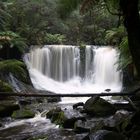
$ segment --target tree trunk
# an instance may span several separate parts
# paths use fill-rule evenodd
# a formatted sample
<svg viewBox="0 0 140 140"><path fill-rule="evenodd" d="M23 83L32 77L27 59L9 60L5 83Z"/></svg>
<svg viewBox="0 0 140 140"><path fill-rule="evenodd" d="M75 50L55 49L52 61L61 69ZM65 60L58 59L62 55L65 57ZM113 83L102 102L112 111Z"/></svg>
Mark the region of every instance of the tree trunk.
<svg viewBox="0 0 140 140"><path fill-rule="evenodd" d="M130 52L131 52L134 63L135 64L139 79L140 77L140 19L138 7L138 1L140 0L120 0L120 6L122 10L124 19L124 25L126 28L128 35L128 40Z"/></svg>

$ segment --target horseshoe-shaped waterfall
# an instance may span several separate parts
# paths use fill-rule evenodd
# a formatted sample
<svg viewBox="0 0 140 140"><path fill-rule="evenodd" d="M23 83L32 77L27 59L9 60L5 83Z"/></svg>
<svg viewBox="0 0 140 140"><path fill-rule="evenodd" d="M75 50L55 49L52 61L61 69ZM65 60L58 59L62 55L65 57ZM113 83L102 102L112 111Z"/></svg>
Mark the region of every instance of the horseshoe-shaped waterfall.
<svg viewBox="0 0 140 140"><path fill-rule="evenodd" d="M25 59L30 75L33 84L36 89L42 90L46 90L51 91L57 93L97 93L102 92L106 89L111 89L112 92L119 92L122 87L122 78L121 71L117 69L118 65L119 54L117 49L107 46L103 47L93 46L86 46L85 48L81 48L76 46L64 45L46 45L42 48L31 49L30 53L25 55ZM81 49L84 51L81 53Z"/></svg>

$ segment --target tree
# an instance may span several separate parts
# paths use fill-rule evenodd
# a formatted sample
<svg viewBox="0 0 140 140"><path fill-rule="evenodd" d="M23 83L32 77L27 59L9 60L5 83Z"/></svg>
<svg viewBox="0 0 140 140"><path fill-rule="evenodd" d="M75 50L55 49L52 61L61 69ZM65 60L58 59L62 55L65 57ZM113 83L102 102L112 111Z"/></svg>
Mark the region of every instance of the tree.
<svg viewBox="0 0 140 140"><path fill-rule="evenodd" d="M138 6L139 2L139 0L77 0L77 3L73 1L75 0L60 0L61 5L61 9L62 7L66 10L67 10L66 14L68 15L69 12L75 8L77 8L79 4L81 8L80 8L82 12L86 10L88 10L92 7L98 3L102 1L105 3L108 10L111 14L116 15L120 18L120 16L122 16L124 21L124 25L127 31L128 41L129 48L131 53L134 64L135 64L139 79L140 77L140 60L139 62L140 56L140 19ZM67 5L70 4L69 6ZM69 2L71 1L71 3ZM65 7L67 8L64 8Z"/></svg>

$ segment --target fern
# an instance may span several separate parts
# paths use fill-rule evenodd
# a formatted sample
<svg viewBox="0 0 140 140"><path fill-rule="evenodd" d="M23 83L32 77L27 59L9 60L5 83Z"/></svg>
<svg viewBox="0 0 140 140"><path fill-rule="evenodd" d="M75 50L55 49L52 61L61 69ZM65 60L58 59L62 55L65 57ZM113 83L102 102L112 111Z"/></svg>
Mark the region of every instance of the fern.
<svg viewBox="0 0 140 140"><path fill-rule="evenodd" d="M3 47L5 43L6 44L9 44L11 48L12 47L17 47L18 50L23 53L25 49L25 47L28 45L25 43L25 39L19 36L18 34L11 31L7 31L3 32L0 32L0 43Z"/></svg>
<svg viewBox="0 0 140 140"><path fill-rule="evenodd" d="M124 39L123 37L123 39L119 46L120 52L119 66L118 69L123 69L127 67L128 65L132 63L132 58L131 54L129 50L128 44L128 40L126 36Z"/></svg>
<svg viewBox="0 0 140 140"><path fill-rule="evenodd" d="M113 44L111 43L116 42L118 46L119 42L120 44L122 40L121 39L126 36L126 34L125 30L123 26L118 27L120 28L112 28L111 30L107 30L106 33L105 40L110 43Z"/></svg>

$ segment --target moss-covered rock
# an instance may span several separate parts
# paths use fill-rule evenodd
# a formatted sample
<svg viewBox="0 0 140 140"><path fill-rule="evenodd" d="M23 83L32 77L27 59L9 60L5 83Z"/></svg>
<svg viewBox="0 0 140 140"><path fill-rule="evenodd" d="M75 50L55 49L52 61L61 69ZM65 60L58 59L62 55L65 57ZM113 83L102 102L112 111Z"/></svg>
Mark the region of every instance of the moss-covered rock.
<svg viewBox="0 0 140 140"><path fill-rule="evenodd" d="M65 128L74 128L74 125L76 121L80 119L81 120L86 118L79 116L71 116L62 110L60 110L62 109L58 107L58 108L53 109L48 112L46 116L48 117L46 118L50 118L52 122L61 126Z"/></svg>
<svg viewBox="0 0 140 140"><path fill-rule="evenodd" d="M21 81L27 84L31 84L31 80L30 80L28 71L26 65L25 66L24 62L14 59L7 59L9 60L4 60L0 61L0 78L5 81L6 81L8 80L4 78L7 77L9 77L9 74L11 74L20 81Z"/></svg>
<svg viewBox="0 0 140 140"><path fill-rule="evenodd" d="M13 111L18 110L20 107L16 102L12 101L1 101L0 104L0 117L7 117L12 115Z"/></svg>
<svg viewBox="0 0 140 140"><path fill-rule="evenodd" d="M0 92L12 92L13 91L11 86L7 83L0 80Z"/></svg>
<svg viewBox="0 0 140 140"><path fill-rule="evenodd" d="M29 118L33 118L35 116L35 112L31 111L33 110L27 109L23 109L15 111L14 111L12 115L12 118L18 119Z"/></svg>
<svg viewBox="0 0 140 140"><path fill-rule="evenodd" d="M87 114L94 116L99 116L103 117L104 116L108 116L114 114L116 111L115 107L111 104L105 100L99 97L93 97L88 100L86 102L84 106L84 109Z"/></svg>
<svg viewBox="0 0 140 140"><path fill-rule="evenodd" d="M56 108L51 110L47 113L46 117L51 119L52 122L57 124L62 125L66 118L65 119L64 112L60 109L62 108L58 107Z"/></svg>

